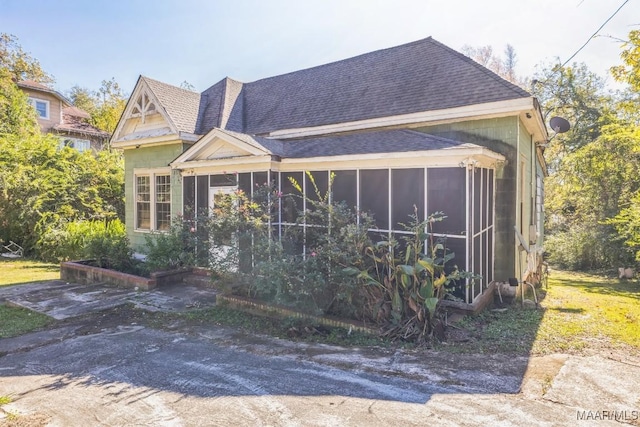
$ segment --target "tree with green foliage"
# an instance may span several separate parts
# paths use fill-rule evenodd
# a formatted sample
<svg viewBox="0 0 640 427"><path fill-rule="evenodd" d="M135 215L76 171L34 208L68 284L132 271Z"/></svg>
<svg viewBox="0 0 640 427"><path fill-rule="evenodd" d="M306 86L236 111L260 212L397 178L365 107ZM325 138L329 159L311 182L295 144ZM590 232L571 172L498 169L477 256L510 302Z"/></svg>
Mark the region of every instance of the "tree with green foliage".
<svg viewBox="0 0 640 427"><path fill-rule="evenodd" d="M616 107L621 119L626 121L624 135L617 139L617 143L623 146L631 146L630 150L618 159L615 169L628 169L630 165L637 164L640 153L640 112L640 30L634 30L629 33L628 39L622 46L621 57L623 64L611 68L612 74L617 81L628 85ZM619 211L607 220L607 224L613 226L628 250L634 254L636 260L640 262L640 191L636 182L640 180L637 171L626 176L626 188L632 183L636 184L635 192L625 192L619 205Z"/></svg>
<svg viewBox="0 0 640 427"><path fill-rule="evenodd" d="M35 111L27 104L27 95L17 87L16 81L28 79L45 83L51 82L52 78L40 67L39 62L23 51L15 36L0 32L0 135L16 134L25 137L36 134L40 131L37 122Z"/></svg>
<svg viewBox="0 0 640 427"><path fill-rule="evenodd" d="M114 131L126 105L127 96L122 90L117 82L113 78L109 80L103 80L100 88L96 91L92 91L88 89L77 86L72 87L68 94L69 98L73 102L75 106L84 110L91 116L90 120L90 124L100 129L110 133Z"/></svg>
<svg viewBox="0 0 640 427"><path fill-rule="evenodd" d="M6 68L0 67L0 135L18 135L22 137L28 137L39 133L40 129L38 125L35 110L27 103L27 95L19 89L13 80L11 72Z"/></svg>
<svg viewBox="0 0 640 427"><path fill-rule="evenodd" d="M629 38L623 45L623 49L620 56L623 62L623 64L611 68L612 74L617 81L627 83L632 91L637 94L640 94L640 30L634 30L629 33L628 38Z"/></svg>
<svg viewBox="0 0 640 427"><path fill-rule="evenodd" d="M628 103L636 97L633 86L633 41L638 39L633 33L622 55L625 65L611 69L618 80L629 83L628 87L616 94L605 91L604 81L585 66L576 64L567 67L547 66L536 77L533 91L540 101L547 120L552 116L561 116L571 121L572 127L568 133L554 135L545 150L545 158L550 167L545 185L546 191L545 207L547 240L545 246L552 262L562 267L578 270L612 268L628 265L632 262L632 249L640 250L633 229L633 223L640 223L640 218L634 218L635 203L640 202L640 133L637 128L638 104Z"/></svg>
<svg viewBox="0 0 640 427"><path fill-rule="evenodd" d="M98 153L89 152L81 153L69 148L60 148L58 139L52 135L41 135L34 109L27 103L27 96L15 84L16 79L29 79L49 83L51 79L40 67L37 61L24 52L12 35L0 34L0 241L12 240L23 246L27 254L37 254L38 244L47 235L58 229L63 229L67 223L79 220L110 220L124 217L124 167L121 153L105 150ZM122 96L116 83L103 84L104 99Z"/></svg>
<svg viewBox="0 0 640 427"><path fill-rule="evenodd" d="M124 216L124 200L123 196L124 180L122 157L117 152L103 151L95 155L90 152L81 153L69 148L60 149L57 138L38 134L25 138L15 135L0 136L0 239L5 241L12 240L20 243L28 253L33 253L41 236L63 223L80 219L113 219Z"/></svg>
<svg viewBox="0 0 640 427"><path fill-rule="evenodd" d="M31 80L45 84L54 82L53 77L44 71L37 60L24 51L18 42L15 36L5 33L0 33L0 69L6 70L10 73L10 77L15 81L26 80Z"/></svg>

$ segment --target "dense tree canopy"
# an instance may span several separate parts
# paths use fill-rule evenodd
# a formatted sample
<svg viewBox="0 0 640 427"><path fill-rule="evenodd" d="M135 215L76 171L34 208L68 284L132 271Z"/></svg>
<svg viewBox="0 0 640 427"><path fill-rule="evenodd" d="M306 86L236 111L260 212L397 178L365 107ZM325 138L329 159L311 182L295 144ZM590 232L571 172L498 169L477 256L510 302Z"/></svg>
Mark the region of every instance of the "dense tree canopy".
<svg viewBox="0 0 640 427"><path fill-rule="evenodd" d="M102 219L107 220L118 216L123 217L123 165L119 153L104 151L95 154L88 152L81 153L68 147L61 149L55 137L38 135L26 138L11 135L0 137L0 238L5 241L12 240L17 241L28 250L33 249L42 234L66 221L70 222L80 219Z"/></svg>
<svg viewBox="0 0 640 427"><path fill-rule="evenodd" d="M625 65L611 68L614 75L619 81L629 84L617 93L606 91L604 81L581 63L565 67L547 66L534 78L533 91L540 101L547 120L553 116L562 116L570 121L572 129L564 134L554 135L544 154L550 168L546 184L546 232L549 236L545 246L553 262L566 268L579 269L609 269L632 264L634 253L640 250L640 168L640 131L637 126L638 104L629 101L637 98L639 87L634 86L634 72L638 73L638 36L633 31L621 55Z"/></svg>
<svg viewBox="0 0 640 427"><path fill-rule="evenodd" d="M62 148L56 136L40 134L34 109L28 104L26 95L17 87L15 80L25 78L46 82L50 81L35 60L23 52L15 38L1 33L0 38L0 241L12 240L23 246L27 253L36 253L39 239L66 223L82 219L107 220L124 216L124 169L121 153L106 150L96 153L89 151L81 153L70 148ZM112 93L120 95L116 82L104 85L104 99L109 99Z"/></svg>

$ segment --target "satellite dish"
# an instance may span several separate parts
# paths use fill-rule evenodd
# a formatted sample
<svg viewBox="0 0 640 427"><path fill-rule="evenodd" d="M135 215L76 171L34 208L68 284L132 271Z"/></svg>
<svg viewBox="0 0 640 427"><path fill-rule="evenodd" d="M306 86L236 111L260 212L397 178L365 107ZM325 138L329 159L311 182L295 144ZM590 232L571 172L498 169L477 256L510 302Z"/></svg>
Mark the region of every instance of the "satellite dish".
<svg viewBox="0 0 640 427"><path fill-rule="evenodd" d="M570 128L570 123L565 119L561 117L552 117L550 120L550 126L556 134L557 133L563 133L567 132Z"/></svg>

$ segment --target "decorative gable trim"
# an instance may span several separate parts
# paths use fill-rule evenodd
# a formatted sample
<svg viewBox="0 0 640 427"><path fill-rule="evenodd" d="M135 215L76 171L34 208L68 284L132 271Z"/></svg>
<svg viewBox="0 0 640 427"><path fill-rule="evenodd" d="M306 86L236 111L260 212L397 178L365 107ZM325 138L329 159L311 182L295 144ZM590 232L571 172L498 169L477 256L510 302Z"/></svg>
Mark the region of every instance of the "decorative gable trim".
<svg viewBox="0 0 640 427"><path fill-rule="evenodd" d="M150 115L158 113L166 123L168 128L164 131L162 136L169 136L173 139L177 139L180 134L176 126L142 75L140 76L132 94L129 99L111 139L111 145L115 148L122 148L131 145L131 140L136 140L135 144L137 145L145 143L147 138L155 139L159 136L157 131L151 132L148 136L143 134L138 137L123 134L124 128L128 120L138 118L144 123Z"/></svg>
<svg viewBox="0 0 640 427"><path fill-rule="evenodd" d="M256 157L271 156L272 153L267 149L251 144L217 128L215 128L204 136L195 144L174 160L170 165L174 168L180 169L192 163L188 162L206 162L217 161L242 157Z"/></svg>

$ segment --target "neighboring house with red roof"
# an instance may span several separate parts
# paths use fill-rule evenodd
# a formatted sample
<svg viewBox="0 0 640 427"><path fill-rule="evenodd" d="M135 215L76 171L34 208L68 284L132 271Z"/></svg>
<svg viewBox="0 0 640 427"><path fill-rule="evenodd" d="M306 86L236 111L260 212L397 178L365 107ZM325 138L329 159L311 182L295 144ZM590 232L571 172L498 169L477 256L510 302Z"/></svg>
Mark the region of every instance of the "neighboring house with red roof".
<svg viewBox="0 0 640 427"><path fill-rule="evenodd" d="M540 145L549 139L538 102L532 95L463 55L430 38L299 71L247 83L225 78L199 94L140 76L111 140L111 146L125 150L126 230L135 250L143 250L147 233L169 229L171 217L189 211L206 212L216 204L216 197L239 188L251 195L256 184L270 183L283 193L296 193L289 179L294 177L310 195L311 185L304 172L311 171L320 190L326 191L331 174L335 174L333 200L344 200L349 206L373 213L377 227L370 232L386 236L404 233L401 223L406 223L416 206L421 219L442 210L448 219L434 224L434 231L455 254L455 263L462 269L482 275L482 282L455 290L457 295L471 305L495 282L522 276L527 268L527 256L521 252L518 234L523 235L533 251L541 249L543 241L543 179L546 169ZM278 233L293 220L285 206L281 207L272 226Z"/></svg>
<svg viewBox="0 0 640 427"><path fill-rule="evenodd" d="M88 123L90 117L88 113L72 105L71 101L56 91L45 85L29 80L17 82L18 87L28 95L30 104L35 108L38 116L38 122L43 133L50 133L58 136L62 145L69 146L82 152L90 149L101 150L110 137L109 133L96 128Z"/></svg>

